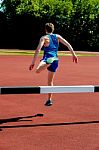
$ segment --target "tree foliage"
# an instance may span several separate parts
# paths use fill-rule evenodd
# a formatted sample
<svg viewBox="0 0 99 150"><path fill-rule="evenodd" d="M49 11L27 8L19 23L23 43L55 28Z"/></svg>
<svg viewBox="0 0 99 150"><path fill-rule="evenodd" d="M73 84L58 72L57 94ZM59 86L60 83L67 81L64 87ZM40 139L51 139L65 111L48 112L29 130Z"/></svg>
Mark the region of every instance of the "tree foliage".
<svg viewBox="0 0 99 150"><path fill-rule="evenodd" d="M44 25L46 22L50 22L54 23L56 28L56 32L60 33L63 37L67 39L77 50L86 50L86 49L98 51L99 49L99 0L56 0L58 1L52 0L4 0L2 4L3 11L5 16L6 16L6 20L11 33L9 38L15 43L13 44L18 46L19 47L26 48L30 48L30 49L36 46L38 40L41 35L44 34ZM14 36L16 37L14 41L12 37ZM15 42L16 41L17 38L17 42Z"/></svg>

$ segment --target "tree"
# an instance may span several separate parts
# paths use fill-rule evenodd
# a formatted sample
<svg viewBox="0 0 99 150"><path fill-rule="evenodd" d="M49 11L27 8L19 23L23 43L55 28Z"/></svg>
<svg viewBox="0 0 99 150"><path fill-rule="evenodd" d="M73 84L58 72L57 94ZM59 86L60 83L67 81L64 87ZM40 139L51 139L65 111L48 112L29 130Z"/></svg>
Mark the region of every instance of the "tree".
<svg viewBox="0 0 99 150"><path fill-rule="evenodd" d="M47 22L51 22L55 24L56 30L57 32L62 34L64 38L66 38L77 50L81 50L83 44L84 49L90 50L95 48L95 50L99 48L99 43L98 45L99 37L99 28L98 24L99 20L99 0L56 0L58 1L52 0L4 0L2 4L3 9L7 20L7 26L10 30L10 37L14 44L12 44L22 48L35 48L36 45L39 38L43 33L44 35L44 24Z"/></svg>

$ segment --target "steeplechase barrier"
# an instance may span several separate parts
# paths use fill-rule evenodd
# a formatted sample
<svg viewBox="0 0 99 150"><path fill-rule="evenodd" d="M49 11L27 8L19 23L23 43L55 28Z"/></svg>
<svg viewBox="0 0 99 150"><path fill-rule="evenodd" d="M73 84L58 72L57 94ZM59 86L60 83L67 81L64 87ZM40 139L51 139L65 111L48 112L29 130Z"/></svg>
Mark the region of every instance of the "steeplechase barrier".
<svg viewBox="0 0 99 150"><path fill-rule="evenodd" d="M0 89L0 94L40 94L55 93L86 93L99 92L99 85L80 85L82 86L78 85L80 86L1 86Z"/></svg>

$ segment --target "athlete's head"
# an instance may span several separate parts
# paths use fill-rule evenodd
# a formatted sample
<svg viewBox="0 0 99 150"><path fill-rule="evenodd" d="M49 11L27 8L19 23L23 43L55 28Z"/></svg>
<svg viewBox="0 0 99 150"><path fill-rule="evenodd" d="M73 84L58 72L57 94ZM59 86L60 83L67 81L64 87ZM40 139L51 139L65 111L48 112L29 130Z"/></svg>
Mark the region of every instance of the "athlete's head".
<svg viewBox="0 0 99 150"><path fill-rule="evenodd" d="M45 31L48 33L53 33L54 31L54 25L51 23L46 23L45 26Z"/></svg>

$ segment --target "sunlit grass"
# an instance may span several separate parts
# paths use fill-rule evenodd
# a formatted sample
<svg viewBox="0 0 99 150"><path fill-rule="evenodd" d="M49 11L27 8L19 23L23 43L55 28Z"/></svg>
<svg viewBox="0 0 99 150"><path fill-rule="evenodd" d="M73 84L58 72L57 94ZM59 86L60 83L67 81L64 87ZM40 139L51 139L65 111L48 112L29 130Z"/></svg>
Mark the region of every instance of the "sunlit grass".
<svg viewBox="0 0 99 150"><path fill-rule="evenodd" d="M23 56L30 56L34 55L34 51L30 50L0 50L0 55L10 55ZM84 52L86 53L82 52L84 53L76 52L77 56L97 56L98 55L99 56L97 53L88 53ZM59 51L58 54L60 56L71 56L71 53L66 51ZM43 52L42 50L39 55L41 55L42 57Z"/></svg>

